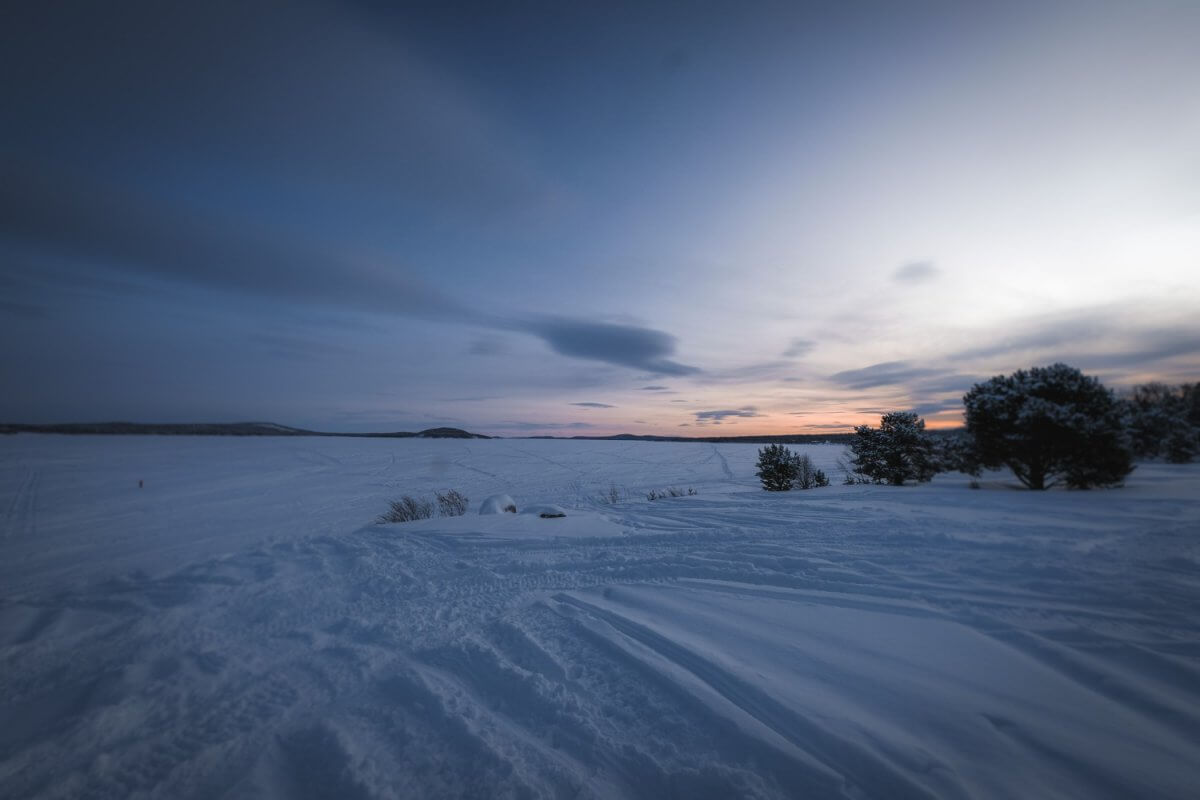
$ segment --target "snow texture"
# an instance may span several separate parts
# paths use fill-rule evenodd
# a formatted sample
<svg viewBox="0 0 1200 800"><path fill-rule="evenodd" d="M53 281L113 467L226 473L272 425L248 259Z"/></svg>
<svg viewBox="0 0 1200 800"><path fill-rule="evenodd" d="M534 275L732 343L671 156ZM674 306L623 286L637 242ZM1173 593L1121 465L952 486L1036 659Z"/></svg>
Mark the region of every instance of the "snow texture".
<svg viewBox="0 0 1200 800"><path fill-rule="evenodd" d="M479 513L482 515L492 515L506 513L516 513L517 507L515 502L508 494L495 494L486 498L481 504Z"/></svg>
<svg viewBox="0 0 1200 800"><path fill-rule="evenodd" d="M1083 492L1014 490L1012 478L990 473L976 492L960 474L909 487L838 485L840 447L800 447L836 484L816 491L763 492L754 475L757 446L697 443L21 436L0 437L0 796L7 798L432 797L1193 798L1200 775L1200 465L1141 464L1122 490ZM449 488L476 498L498 493L567 509L562 520L518 514L437 518L398 525L371 524L391 499ZM694 485L697 495L644 501L647 488ZM629 499L613 504L598 500L613 484Z"/></svg>

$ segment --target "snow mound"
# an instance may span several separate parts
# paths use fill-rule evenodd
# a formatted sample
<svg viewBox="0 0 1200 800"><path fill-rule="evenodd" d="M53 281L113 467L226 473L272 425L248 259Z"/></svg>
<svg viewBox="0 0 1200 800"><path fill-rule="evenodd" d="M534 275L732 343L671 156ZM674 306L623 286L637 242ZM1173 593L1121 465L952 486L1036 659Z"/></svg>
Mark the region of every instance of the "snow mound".
<svg viewBox="0 0 1200 800"><path fill-rule="evenodd" d="M517 507L510 495L504 494L496 494L488 497L481 503L479 514L484 515L507 513L517 513Z"/></svg>
<svg viewBox="0 0 1200 800"><path fill-rule="evenodd" d="M565 517L566 513L565 509L559 505L547 504L528 506L519 513L526 515L535 515L544 519Z"/></svg>

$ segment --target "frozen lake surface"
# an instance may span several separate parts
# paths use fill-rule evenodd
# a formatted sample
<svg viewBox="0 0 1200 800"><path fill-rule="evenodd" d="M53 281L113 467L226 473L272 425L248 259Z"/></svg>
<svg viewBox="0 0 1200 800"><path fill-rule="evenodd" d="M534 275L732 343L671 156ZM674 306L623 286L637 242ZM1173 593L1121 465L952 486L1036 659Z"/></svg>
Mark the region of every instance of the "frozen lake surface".
<svg viewBox="0 0 1200 800"><path fill-rule="evenodd" d="M976 492L957 474L917 487L840 486L834 446L801 447L835 482L827 489L769 495L753 476L756 446L686 443L298 438L70 437L0 436L0 796L7 798L424 797L1193 798L1200 783L1200 465L1142 464L1120 491L1030 493L994 475ZM468 516L394 525L372 524L390 500L449 488L470 496ZM567 510L563 519L475 513L482 499L495 493ZM647 501L647 489L695 488L697 495ZM617 504L597 499L616 486Z"/></svg>

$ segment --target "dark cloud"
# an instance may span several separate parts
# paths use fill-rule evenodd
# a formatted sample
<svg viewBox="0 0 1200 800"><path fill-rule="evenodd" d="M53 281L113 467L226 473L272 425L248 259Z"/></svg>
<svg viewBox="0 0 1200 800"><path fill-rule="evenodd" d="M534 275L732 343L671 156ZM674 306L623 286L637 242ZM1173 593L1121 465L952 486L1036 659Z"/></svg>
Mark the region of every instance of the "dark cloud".
<svg viewBox="0 0 1200 800"><path fill-rule="evenodd" d="M587 408L608 409L617 407L612 405L598 402L576 402L569 405Z"/></svg>
<svg viewBox="0 0 1200 800"><path fill-rule="evenodd" d="M510 348L505 340L494 337L482 337L473 341L468 350L469 355L488 356L494 356L508 353Z"/></svg>
<svg viewBox="0 0 1200 800"><path fill-rule="evenodd" d="M922 394L936 394L950 392L964 394L974 385L986 379L976 375L951 373L928 378L921 378L914 381L910 384L910 388L915 392Z"/></svg>
<svg viewBox="0 0 1200 800"><path fill-rule="evenodd" d="M556 352L564 355L642 370L653 374L672 375L687 375L699 372L698 368L679 363L668 358L675 352L676 338L664 332L638 326L577 320L563 317L543 317L520 322L515 326L542 339Z"/></svg>
<svg viewBox="0 0 1200 800"><path fill-rule="evenodd" d="M256 333L248 336L247 341L259 347L268 355L288 360L312 362L325 358L345 358L354 354L354 350L343 345L283 334L267 333Z"/></svg>
<svg viewBox="0 0 1200 800"><path fill-rule="evenodd" d="M1077 311L1070 314L1038 317L1018 321L1007 326L1020 332L1000 334L991 342L959 350L950 354L950 361L966 361L1004 357L1010 360L1021 359L1012 368L1062 361L1086 370L1101 371L1146 369L1161 361L1191 360L1184 368L1200 370L1200 324L1191 318L1165 317L1144 309L1104 306Z"/></svg>
<svg viewBox="0 0 1200 800"><path fill-rule="evenodd" d="M262 223L187 207L113 183L95 183L77 176L57 175L47 167L36 172L11 163L0 163L0 234L14 241L91 263L93 276L98 264L163 280L261 297L360 310L438 318L469 316L458 304L395 264L308 241L300 231L275 229Z"/></svg>
<svg viewBox="0 0 1200 800"><path fill-rule="evenodd" d="M660 385L649 385L641 387L641 391L661 392L669 391L669 387Z"/></svg>
<svg viewBox="0 0 1200 800"><path fill-rule="evenodd" d="M997 333L991 342L955 351L949 355L950 360L961 361L981 359L1021 352L1050 349L1100 340L1121 327L1109 308L1103 312L1091 313L1066 317L1017 320L1006 325L1009 330Z"/></svg>
<svg viewBox="0 0 1200 800"><path fill-rule="evenodd" d="M910 410L922 417L927 416L933 416L943 412L955 410L962 411L963 405L961 399L954 399L920 404L913 406Z"/></svg>
<svg viewBox="0 0 1200 800"><path fill-rule="evenodd" d="M881 363L855 370L849 370L836 373L830 376L831 380L848 388L858 390L890 385L904 385L921 378L931 378L944 375L948 370L917 367L905 361L894 361Z"/></svg>
<svg viewBox="0 0 1200 800"><path fill-rule="evenodd" d="M34 319L44 318L49 316L49 309L45 306L32 303L28 303L17 301L0 300L0 315L6 315Z"/></svg>
<svg viewBox="0 0 1200 800"><path fill-rule="evenodd" d="M677 339L666 332L640 326L588 321L556 316L510 319L474 312L397 265L309 242L296 231L273 230L243 220L174 208L116 186L96 187L60 181L13 167L0 172L0 235L159 279L273 300L405 316L533 334L562 355L607 363L660 375L690 375L700 370L673 360ZM482 337L469 348L475 356L504 353L503 341Z"/></svg>
<svg viewBox="0 0 1200 800"><path fill-rule="evenodd" d="M788 347L781 355L785 358L797 358L805 356L813 350L816 345L816 341L800 338L793 338Z"/></svg>
<svg viewBox="0 0 1200 800"><path fill-rule="evenodd" d="M906 283L918 283L930 281L939 276L940 270L930 261L915 261L903 265L894 272L892 277L894 281Z"/></svg>
<svg viewBox="0 0 1200 800"><path fill-rule="evenodd" d="M746 406L736 409L726 409L699 411L694 413L697 422L711 422L715 423L731 417L742 418L752 418L761 416L754 406Z"/></svg>

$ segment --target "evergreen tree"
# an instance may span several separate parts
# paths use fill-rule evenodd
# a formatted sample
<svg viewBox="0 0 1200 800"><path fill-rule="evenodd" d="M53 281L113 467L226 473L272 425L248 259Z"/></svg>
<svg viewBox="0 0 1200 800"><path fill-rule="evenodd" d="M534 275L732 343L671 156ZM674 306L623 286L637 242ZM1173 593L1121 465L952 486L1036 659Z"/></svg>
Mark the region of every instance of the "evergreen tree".
<svg viewBox="0 0 1200 800"><path fill-rule="evenodd" d="M892 412L882 416L880 427L876 429L863 425L855 427L856 438L849 444L853 455L851 462L855 471L877 483L887 483L898 486L909 480L929 481L937 471L933 444L925 429L925 422L912 412Z"/></svg>
<svg viewBox="0 0 1200 800"><path fill-rule="evenodd" d="M1020 370L1009 376L998 376L973 387L964 398L968 434L972 436L981 465L992 468L1007 466L1027 488L1042 490L1063 482L1076 489L1119 484L1133 468L1121 406L1098 380L1062 363L1046 367Z"/></svg>
<svg viewBox="0 0 1200 800"><path fill-rule="evenodd" d="M1195 384L1184 384L1177 387L1155 382L1136 386L1124 402L1132 450L1136 457L1149 458L1164 456L1173 463L1184 463L1192 460L1200 446L1200 395Z"/></svg>
<svg viewBox="0 0 1200 800"><path fill-rule="evenodd" d="M756 475L759 477L764 489L768 491L785 491L791 489L796 479L798 471L797 461L791 451L782 445L772 444L764 447L759 450Z"/></svg>

